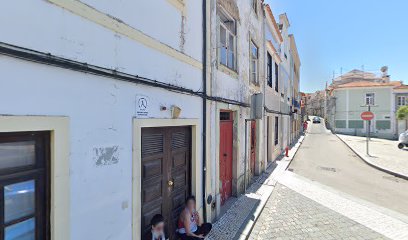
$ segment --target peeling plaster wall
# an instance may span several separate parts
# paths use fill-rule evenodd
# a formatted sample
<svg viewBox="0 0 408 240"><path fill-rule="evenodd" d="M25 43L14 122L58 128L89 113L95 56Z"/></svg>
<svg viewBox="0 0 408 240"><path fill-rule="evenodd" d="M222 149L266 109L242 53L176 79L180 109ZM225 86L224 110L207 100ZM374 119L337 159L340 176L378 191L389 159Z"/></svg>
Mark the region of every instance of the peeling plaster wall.
<svg viewBox="0 0 408 240"><path fill-rule="evenodd" d="M233 1L237 6L239 14L239 20L237 20L237 71L226 70L223 66L219 65L217 52L218 48L217 37L218 33L217 18L217 9L218 5L217 0L211 0L210 26L211 32L216 33L211 35L210 47L211 53L211 95L236 100L241 102L250 103L250 96L255 93L263 92L265 81L264 70L265 66L264 54L263 11L259 0L258 15L252 10L251 0L241 0ZM211 125L210 136L211 145L216 147L211 149L210 159L211 165L211 189L207 190L216 195L217 202L219 202L219 187L220 185L218 172L219 164L219 115L216 113L222 110L231 110L235 113L234 132L234 151L235 153L233 161L236 161L236 167L232 167L235 172L233 187L235 192L242 193L244 186L245 152L245 119L250 119L250 109L248 108L215 103L210 106L211 115L210 124ZM251 39L256 43L259 53L259 86L252 85L249 80L250 48L250 43ZM264 166L263 135L264 121L257 121L257 149L256 174L259 174ZM248 139L250 135L250 123L248 123ZM248 140L248 161L249 163L249 151L250 143ZM237 10L229 14L235 16ZM219 213L219 204L216 210Z"/></svg>
<svg viewBox="0 0 408 240"><path fill-rule="evenodd" d="M0 70L2 74L0 81L0 114L19 115L67 116L70 120L70 135L71 239L132 239L132 120L136 113L136 95L149 96L149 118L171 118L171 105L177 105L182 109L180 118L189 118L202 119L202 102L201 98L176 93L157 88L143 86L59 68L39 64L0 55ZM15 45L51 53L58 56L102 66L196 90L202 89L202 70L182 62L154 49L149 48L137 42L45 1L35 1L9 0L2 3L0 14L1 41ZM178 50L180 42L181 12L166 1L134 1L130 0L112 1L89 1L84 1L138 28L147 27L141 30ZM201 1L186 1L186 18L184 26L185 42L183 52L201 62L202 44ZM166 106L168 111L160 111L160 106ZM202 166L202 159L196 159L198 165Z"/></svg>

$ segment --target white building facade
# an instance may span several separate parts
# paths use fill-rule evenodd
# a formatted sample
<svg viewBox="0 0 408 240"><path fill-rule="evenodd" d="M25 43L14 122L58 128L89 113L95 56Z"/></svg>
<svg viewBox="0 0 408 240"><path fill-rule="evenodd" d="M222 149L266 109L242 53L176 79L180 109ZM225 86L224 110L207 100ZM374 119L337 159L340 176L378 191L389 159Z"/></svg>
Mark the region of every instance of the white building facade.
<svg viewBox="0 0 408 240"><path fill-rule="evenodd" d="M187 195L196 194L198 209L203 213L202 165L203 117L201 93L203 82L203 20L202 1L165 0L155 1L97 1L93 0L71 1L49 0L45 1L7 1L2 3L0 68L2 72L0 102L0 153L23 154L14 150L23 148L36 164L31 165L23 161L14 172L1 176L10 180L10 184L21 184L20 188L35 193L35 202L40 202L36 211L29 214L43 215L45 219L29 218L22 213L15 219L16 225L2 224L2 231L11 226L27 229L27 234L36 234L37 239L109 239L139 239L147 229L151 216L160 212L167 218L174 218ZM42 155L31 156L34 148L36 152L45 151ZM24 179L13 178L14 174L24 174ZM40 178L30 175L31 171L38 171ZM17 154L16 158L25 158Z"/></svg>

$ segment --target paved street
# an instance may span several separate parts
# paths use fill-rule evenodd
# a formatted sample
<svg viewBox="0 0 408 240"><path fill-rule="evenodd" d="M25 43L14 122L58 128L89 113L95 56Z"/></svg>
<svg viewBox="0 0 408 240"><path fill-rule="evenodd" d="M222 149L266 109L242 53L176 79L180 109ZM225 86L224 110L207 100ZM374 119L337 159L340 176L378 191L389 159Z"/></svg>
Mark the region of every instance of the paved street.
<svg viewBox="0 0 408 240"><path fill-rule="evenodd" d="M251 232L249 239L408 239L408 182L392 176L368 166L360 159L340 140L326 129L323 124L314 124L310 123L307 135L292 162L286 174L281 176Z"/></svg>
<svg viewBox="0 0 408 240"><path fill-rule="evenodd" d="M289 167L292 171L309 179L331 187L340 191L365 200L386 208L408 215L408 181L398 178L375 169L367 165L358 157L340 140L337 137L326 130L323 124L315 124L309 123L309 132L297 154Z"/></svg>
<svg viewBox="0 0 408 240"><path fill-rule="evenodd" d="M255 226L249 239L320 239L324 240L333 239L388 239L383 236L364 226L348 218L343 216L336 212L323 206L288 188L278 183L273 192Z"/></svg>

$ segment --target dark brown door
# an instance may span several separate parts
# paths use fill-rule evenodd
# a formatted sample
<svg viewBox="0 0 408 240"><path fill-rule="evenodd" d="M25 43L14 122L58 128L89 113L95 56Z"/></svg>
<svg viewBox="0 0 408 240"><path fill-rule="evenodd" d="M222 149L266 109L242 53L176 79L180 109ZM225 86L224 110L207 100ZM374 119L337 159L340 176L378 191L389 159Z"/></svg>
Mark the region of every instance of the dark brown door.
<svg viewBox="0 0 408 240"><path fill-rule="evenodd" d="M253 176L255 172L255 168L256 152L256 138L257 140L256 131L256 121L252 121L251 124L251 148L250 161L250 167L251 173Z"/></svg>
<svg viewBox="0 0 408 240"><path fill-rule="evenodd" d="M50 151L49 142L49 132L20 132L18 133L0 133L0 239L31 239L40 240L49 239L49 168L49 155Z"/></svg>
<svg viewBox="0 0 408 240"><path fill-rule="evenodd" d="M183 207L185 198L191 193L190 169L191 161L191 131L190 127L169 127L165 128L143 128L142 132L142 225L143 235L150 229L149 224L152 217L156 214L162 214L166 220L167 230L172 240L174 237L177 220Z"/></svg>
<svg viewBox="0 0 408 240"><path fill-rule="evenodd" d="M228 198L232 196L232 183L233 151L233 123L232 112L220 112L220 146L219 155L220 153L219 160L219 170L221 186L220 190L221 198L221 205L223 205Z"/></svg>

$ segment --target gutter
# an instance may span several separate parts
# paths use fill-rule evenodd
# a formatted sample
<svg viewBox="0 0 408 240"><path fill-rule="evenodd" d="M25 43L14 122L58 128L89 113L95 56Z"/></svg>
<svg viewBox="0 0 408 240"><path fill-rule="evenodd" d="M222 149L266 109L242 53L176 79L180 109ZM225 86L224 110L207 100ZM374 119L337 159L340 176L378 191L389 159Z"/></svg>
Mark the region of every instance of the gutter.
<svg viewBox="0 0 408 240"><path fill-rule="evenodd" d="M248 103L216 96L208 96L205 92L202 92L167 83L165 83L155 80L127 73L104 67L98 66L61 57L53 55L49 53L42 52L22 47L9 44L4 42L0 42L0 55L8 56L32 62L70 70L94 75L127 82L165 89L166 90L202 98L212 101L225 103L239 106L249 108L250 104Z"/></svg>

